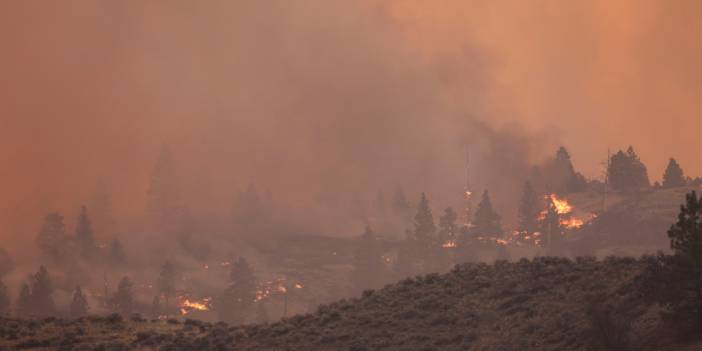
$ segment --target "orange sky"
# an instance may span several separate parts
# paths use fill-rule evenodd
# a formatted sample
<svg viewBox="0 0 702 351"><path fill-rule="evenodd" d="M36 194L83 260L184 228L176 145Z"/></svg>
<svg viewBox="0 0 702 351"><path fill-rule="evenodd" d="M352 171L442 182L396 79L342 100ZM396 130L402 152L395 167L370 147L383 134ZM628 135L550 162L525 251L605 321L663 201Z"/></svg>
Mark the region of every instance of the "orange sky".
<svg viewBox="0 0 702 351"><path fill-rule="evenodd" d="M701 175L699 132L702 128L700 117L702 26L695 17L701 6L695 1L449 1L434 2L415 0L332 2L324 0L286 1L141 1L75 0L56 2L20 0L0 3L0 165L0 220L10 232L34 222L37 213L55 208L73 214L80 203L88 202L99 177L110 182L119 211L132 214L143 208L147 177L161 143L172 144L181 163L183 182L194 203L225 206L232 193L252 181L272 187L279 193L314 192L340 185L351 191L402 184L436 193L439 198L450 193L445 184L460 186L460 175L463 138L477 132L468 121L483 120L497 130L480 150L496 151L496 141L509 135L506 152L520 151L514 158L538 159L561 143L570 149L577 167L589 176L597 176L607 149L635 146L654 179L658 179L669 156L676 156L689 174ZM24 213L31 218L19 225L10 224ZM483 180L493 173L485 162Z"/></svg>

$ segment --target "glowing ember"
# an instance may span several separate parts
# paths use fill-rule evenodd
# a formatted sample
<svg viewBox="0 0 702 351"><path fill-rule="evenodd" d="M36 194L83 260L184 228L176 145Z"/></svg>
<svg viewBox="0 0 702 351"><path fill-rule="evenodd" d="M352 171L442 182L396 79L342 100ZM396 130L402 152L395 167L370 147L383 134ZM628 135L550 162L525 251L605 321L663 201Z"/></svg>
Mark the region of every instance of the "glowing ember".
<svg viewBox="0 0 702 351"><path fill-rule="evenodd" d="M296 289L301 289L304 287L299 283L295 283L294 286Z"/></svg>
<svg viewBox="0 0 702 351"><path fill-rule="evenodd" d="M581 219L577 218L572 218L568 219L565 219L560 221L561 225L566 228L571 229L580 228L584 223L585 222Z"/></svg>
<svg viewBox="0 0 702 351"><path fill-rule="evenodd" d="M442 244L442 247L445 248L453 248L457 247L457 243L454 240L450 240Z"/></svg>

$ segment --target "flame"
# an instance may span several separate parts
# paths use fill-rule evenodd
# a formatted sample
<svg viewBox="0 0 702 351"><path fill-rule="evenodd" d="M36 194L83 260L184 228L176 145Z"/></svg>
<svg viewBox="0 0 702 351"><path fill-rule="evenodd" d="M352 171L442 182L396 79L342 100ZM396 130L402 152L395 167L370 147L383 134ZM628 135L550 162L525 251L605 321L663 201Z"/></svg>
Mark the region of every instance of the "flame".
<svg viewBox="0 0 702 351"><path fill-rule="evenodd" d="M560 222L563 227L570 229L574 229L579 228L584 224L583 220L579 218L573 217L574 218L564 219L560 221Z"/></svg>
<svg viewBox="0 0 702 351"><path fill-rule="evenodd" d="M450 240L442 244L442 247L445 248L453 248L457 247L457 243L454 240Z"/></svg>
<svg viewBox="0 0 702 351"><path fill-rule="evenodd" d="M303 288L302 284L298 283L295 283L294 286L296 289L301 289Z"/></svg>
<svg viewBox="0 0 702 351"><path fill-rule="evenodd" d="M179 306L181 315L185 316L189 313L194 310L203 311L209 311L210 307L211 297L206 297L200 300L192 300L186 297L181 297Z"/></svg>
<svg viewBox="0 0 702 351"><path fill-rule="evenodd" d="M551 203L555 206L557 214L566 214L570 213L574 210L573 209L572 205L569 204L567 200L559 198L556 194L551 194L546 196L546 199L551 201Z"/></svg>

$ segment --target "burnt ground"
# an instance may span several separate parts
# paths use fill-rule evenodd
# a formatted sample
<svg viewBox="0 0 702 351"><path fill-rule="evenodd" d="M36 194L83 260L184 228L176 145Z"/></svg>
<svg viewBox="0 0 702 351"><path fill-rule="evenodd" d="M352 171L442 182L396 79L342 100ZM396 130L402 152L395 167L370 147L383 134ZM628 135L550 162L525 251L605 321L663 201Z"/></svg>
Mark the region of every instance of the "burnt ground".
<svg viewBox="0 0 702 351"><path fill-rule="evenodd" d="M149 321L137 318L125 320L116 316L86 318L70 321L52 318L41 320L4 319L0 325L0 347L9 350L21 349L36 350L54 349L65 350L309 350L506 350L698 350L702 344L686 341L661 319L659 307L644 298L637 281L645 265L642 260L627 258L610 258L600 261L589 258L571 260L559 258L537 258L509 263L458 265L448 274L435 274L404 280L375 291L367 291L361 297L320 306L316 313L294 316L272 324L232 326L194 321Z"/></svg>

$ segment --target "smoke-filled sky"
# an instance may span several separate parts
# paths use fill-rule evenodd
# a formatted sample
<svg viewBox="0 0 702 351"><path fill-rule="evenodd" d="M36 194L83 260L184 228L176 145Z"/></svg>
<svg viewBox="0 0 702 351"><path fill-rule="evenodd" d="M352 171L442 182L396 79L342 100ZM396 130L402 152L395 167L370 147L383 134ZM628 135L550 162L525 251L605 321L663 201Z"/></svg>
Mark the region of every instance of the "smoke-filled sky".
<svg viewBox="0 0 702 351"><path fill-rule="evenodd" d="M186 200L203 211L225 208L237 190L253 182L289 204L308 203L333 191L370 197L380 188L389 193L399 184L413 192L426 189L440 203L450 203L454 189L461 191L465 140L472 144L475 183L500 193L500 177L517 176L561 143L570 150L577 168L590 177L599 177L607 148L618 149L633 143L654 179L659 179L669 156L677 157L689 175L702 175L699 110L702 93L702 25L697 19L701 7L698 1L540 1L304 0L300 1L88 0L47 1L15 0L0 2L0 229L3 239L38 226L38 213L56 209L73 216L81 203L89 203L100 178L110 186L118 215L129 216L143 210L149 174L162 144L172 146Z"/></svg>

